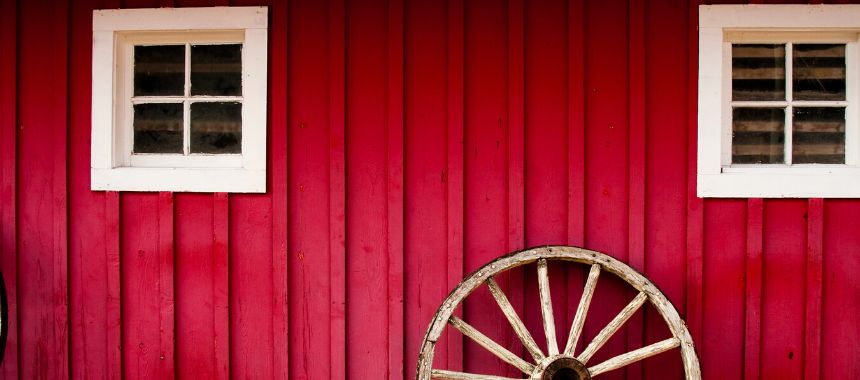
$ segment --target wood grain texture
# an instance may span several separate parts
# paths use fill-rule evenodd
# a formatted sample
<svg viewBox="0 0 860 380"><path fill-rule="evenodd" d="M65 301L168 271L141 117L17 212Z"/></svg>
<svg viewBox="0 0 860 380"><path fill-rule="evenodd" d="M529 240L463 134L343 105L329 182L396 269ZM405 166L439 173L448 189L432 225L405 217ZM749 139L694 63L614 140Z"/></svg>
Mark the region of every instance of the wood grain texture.
<svg viewBox="0 0 860 380"><path fill-rule="evenodd" d="M447 72L446 84L447 108L446 132L447 138L445 152L447 168L446 174L447 184L445 198L447 204L446 215L446 248L447 264L446 279L447 289L453 289L461 279L464 273L464 233L465 205L464 201L465 171L464 157L465 153L465 78L465 2L457 0L447 0L446 52L447 60L444 64ZM463 350L462 339L454 339L449 335L445 359L450 369L459 369L463 367Z"/></svg>
<svg viewBox="0 0 860 380"><path fill-rule="evenodd" d="M158 196L158 228L157 237L158 245L157 249L158 255L158 304L159 308L158 323L159 338L158 345L158 377L169 378L175 376L175 295L174 282L175 265L174 246L175 242L174 219L174 195L169 192L161 192Z"/></svg>
<svg viewBox="0 0 860 380"><path fill-rule="evenodd" d="M17 34L18 17L17 2L0 2L0 48L4 53L0 59L0 256L0 269L2 269L7 293L7 300L9 328L4 355L0 373L5 378L18 378L19 337L18 310L17 241L18 237L17 222L16 169L17 141L17 95L18 89L17 70Z"/></svg>
<svg viewBox="0 0 860 380"><path fill-rule="evenodd" d="M51 57L45 57L51 60L53 80L49 96L53 104L51 148L53 162L52 171L52 181L53 195L50 203L53 213L53 257L52 261L53 273L51 305L53 309L53 325L54 335L52 344L54 348L53 354L56 359L53 364L57 365L52 376L62 377L69 373L69 340L68 243L68 172L67 168L68 154L68 118L69 74L68 68L70 54L68 37L70 13L70 3L66 1L56 1L52 7L50 37L56 45Z"/></svg>
<svg viewBox="0 0 860 380"><path fill-rule="evenodd" d="M271 15L270 52L270 102L274 105L269 107L270 121L269 130L270 178L272 221L271 263L272 267L272 349L273 379L286 380L290 378L289 365L289 295L288 244L289 240L288 227L288 173L289 141L287 108L288 84L287 66L289 59L288 33L289 7L286 0L273 0L269 11Z"/></svg>
<svg viewBox="0 0 860 380"><path fill-rule="evenodd" d="M581 362L586 363L624 324L643 304L647 298L646 294L640 292L625 308L621 310L616 317L612 319L608 325L603 328L577 357Z"/></svg>
<svg viewBox="0 0 860 380"><path fill-rule="evenodd" d="M821 377L821 348L822 316L824 235L824 200L820 198L808 199L807 216L807 231L805 297L804 340L804 354L803 369L804 379L816 379Z"/></svg>
<svg viewBox="0 0 860 380"><path fill-rule="evenodd" d="M490 278L485 283L505 316L508 320L515 333L526 349L536 361L542 360L545 356L535 342L528 330L507 298L504 293L494 279Z"/></svg>
<svg viewBox="0 0 860 380"><path fill-rule="evenodd" d="M589 371L592 376L596 376L602 373L614 370L637 362L669 350L679 346L680 342L677 338L671 338L640 348L613 358L589 368Z"/></svg>
<svg viewBox="0 0 860 380"><path fill-rule="evenodd" d="M404 366L405 331L404 308L404 253L404 133L404 21L405 17L403 0L393 0L388 2L387 17L388 36L387 67L387 151L387 207L388 213L386 223L388 239L386 244L388 257L387 300L388 305L387 312L388 335L387 340L387 379L403 379L407 377Z"/></svg>
<svg viewBox="0 0 860 380"><path fill-rule="evenodd" d="M646 38L646 4L642 2L630 2L628 17L628 59L627 63L628 79L628 121L629 125L628 146L628 264L642 272L647 274L646 253L646 191L646 171L648 163L646 152L647 141L646 136L646 48L650 47ZM645 312L631 317L626 325L627 333L627 349L642 347L645 340L644 332ZM643 364L635 361L625 367L628 378L638 379L643 376Z"/></svg>
<svg viewBox="0 0 860 380"><path fill-rule="evenodd" d="M552 356L557 355L559 351L557 340L553 310L551 293L548 274L547 263L545 258L537 261L539 290L542 320L547 344L547 355Z"/></svg>
<svg viewBox="0 0 860 380"><path fill-rule="evenodd" d="M229 290L229 264L230 260L229 249L229 221L230 217L229 210L229 195L225 193L215 193L213 201L213 241L212 258L213 326L215 378L220 379L226 379L230 377L230 341Z"/></svg>
<svg viewBox="0 0 860 380"><path fill-rule="evenodd" d="M703 0L691 0L686 2L688 19L687 30L687 90L686 94L687 104L686 132L687 136L686 144L687 148L686 227L685 257L686 265L685 281L686 295L686 310L685 317L695 342L702 342L704 331L704 299L703 270L704 262L703 258L704 250L704 200L696 196L697 148L697 97L692 95L697 94L698 56L693 53L698 51L698 38L697 34L698 16L698 6Z"/></svg>
<svg viewBox="0 0 860 380"><path fill-rule="evenodd" d="M582 332L596 287L600 272L600 266L595 264L591 266L582 294L575 313L566 345L563 352L568 355L575 355L576 347Z"/></svg>
<svg viewBox="0 0 860 380"><path fill-rule="evenodd" d="M391 49L388 43L378 43L389 39L390 4L383 1L370 1L361 3L346 2L346 36L345 58L347 62L345 77L345 126L345 161L351 163L345 167L346 223L346 259L346 283L364 285L346 287L346 326L362 326L346 330L346 357L365 356L368 360L346 362L346 372L361 378L384 378L388 377L390 337L403 325L390 320L394 300L389 297L394 291L392 264L396 261L393 240L400 239L390 231L395 211L391 202L398 197L390 192L399 187L399 179L394 179L395 155L394 150L402 150L394 137L397 120L390 119L390 83L393 68L388 67Z"/></svg>
<svg viewBox="0 0 860 380"><path fill-rule="evenodd" d="M763 200L759 198L754 198L747 201L747 246L745 266L746 270L745 305L744 366L744 378L756 380L760 377L761 333L762 258L763 212Z"/></svg>
<svg viewBox="0 0 860 380"><path fill-rule="evenodd" d="M454 316L449 319L448 323L466 336L495 356L517 368L526 374L530 374L534 370L534 366L525 361L518 356L509 351L493 340L480 332L469 324Z"/></svg>
<svg viewBox="0 0 860 380"><path fill-rule="evenodd" d="M215 269L215 225L214 216L215 202L213 194L176 193L174 197L174 248L175 259L174 278L175 300L175 372L177 377L187 377L198 376L212 378L216 377L215 304L214 285L213 277Z"/></svg>
<svg viewBox="0 0 860 380"><path fill-rule="evenodd" d="M15 183L18 206L16 221L18 227L16 240L18 256L17 269L18 331L19 375L26 378L45 377L57 378L68 374L68 304L66 172L65 168L66 158L68 66L68 48L66 35L68 24L68 3L62 2L53 3L19 3L18 43L22 46L40 46L40 49L22 49L18 56L18 72L17 113L18 125L17 168L19 176ZM46 29L42 24L45 19L50 23Z"/></svg>
<svg viewBox="0 0 860 380"><path fill-rule="evenodd" d="M346 107L345 103L346 81L346 45L345 41L346 21L345 0L334 0L329 4L328 15L328 57L329 79L328 83L329 141L329 247L329 290L331 297L328 319L329 323L329 365L331 378L346 378L346 260L346 216L345 151L346 133L345 129Z"/></svg>
<svg viewBox="0 0 860 380"><path fill-rule="evenodd" d="M121 295L122 284L121 271L122 266L121 259L121 217L120 194L116 192L106 192L104 197L105 223L105 265L104 269L106 286L105 325L106 331L105 374L108 379L121 379L123 372L122 349L123 345L122 338L122 320L123 322Z"/></svg>

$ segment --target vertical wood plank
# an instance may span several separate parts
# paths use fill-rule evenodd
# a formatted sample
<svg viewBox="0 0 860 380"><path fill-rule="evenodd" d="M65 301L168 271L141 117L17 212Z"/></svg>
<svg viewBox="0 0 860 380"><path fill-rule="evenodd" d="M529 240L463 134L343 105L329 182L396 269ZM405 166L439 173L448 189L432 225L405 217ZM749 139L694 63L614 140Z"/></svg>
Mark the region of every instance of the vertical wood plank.
<svg viewBox="0 0 860 380"><path fill-rule="evenodd" d="M454 285L448 286L448 267L453 265L449 259L448 207L448 189L456 178L449 178L448 152L448 53L448 9L445 2L429 0L406 1L404 27L404 108L403 112L404 138L404 252L409 252L404 258L404 285L406 347L402 353L406 358L405 374L412 378L416 367L417 355L423 338L422 334L439 305ZM448 355L447 348L450 334L446 332L442 339L437 343L435 356L440 366L444 366Z"/></svg>
<svg viewBox="0 0 860 380"><path fill-rule="evenodd" d="M346 250L351 253L346 259L346 282L351 285L346 290L347 308L346 354L348 358L362 357L366 360L347 360L347 377L383 379L389 376L389 348L392 326L390 304L394 258L393 239L390 235L394 217L389 198L396 189L394 167L394 126L389 103L393 95L390 91L391 72L385 69L389 66L391 49L389 43L390 3L379 0L358 3L348 2L346 12L348 22L346 32L346 115L346 175Z"/></svg>
<svg viewBox="0 0 860 380"><path fill-rule="evenodd" d="M117 222L120 239L119 268L115 274L121 283L118 285L121 329L118 336L122 344L122 377L131 378L145 378L158 377L163 364L161 359L162 333L163 292L161 262L164 250L162 246L165 240L172 241L172 234L166 237L161 231L164 227L162 220L163 208L161 196L157 193L146 193L131 192L119 194L120 203Z"/></svg>
<svg viewBox="0 0 860 380"><path fill-rule="evenodd" d="M523 12L524 52L523 56L524 74L524 138L524 246L567 244L568 197L567 144L568 101L567 72L567 0L535 0L524 2ZM554 313L556 340L564 344L566 337L565 332L570 330L570 322L563 317L568 308L569 299L576 300L575 295L567 295L564 290L567 286L566 264L551 261L548 265L549 285ZM523 307L521 316L527 328L533 331L544 331L539 293L537 271L531 269L523 270L524 286L511 283L509 290L521 287L523 296ZM535 333L536 342L541 347L546 334ZM513 349L521 351L521 343L514 339Z"/></svg>
<svg viewBox="0 0 860 380"><path fill-rule="evenodd" d="M331 22L343 20L343 6L339 7L340 17L336 17L326 3L299 0L290 2L289 38L290 56L303 58L292 60L288 66L290 81L287 99L289 106L289 201L289 227L290 335L290 376L301 379L339 378L332 373L331 358L335 325L344 326L343 298L337 298L335 292L343 294L342 289L332 289L334 275L343 283L344 260L330 256L335 249L343 250L344 238L342 224L344 219L343 208L331 208L343 205L343 197L336 200L334 194L343 192L343 180L335 178L343 171L343 132L337 133L339 140L332 133L334 126L330 119L333 114L339 114L341 126L343 112L334 112L330 107L335 100L342 104L342 92L339 98L332 94L333 83L332 50ZM333 161L334 152L340 152L340 170ZM341 182L335 186L331 179Z"/></svg>
<svg viewBox="0 0 860 380"><path fill-rule="evenodd" d="M269 139L271 159L269 169L271 174L272 228L272 258L273 278L272 319L273 347L272 352L274 378L278 380L289 380L289 284L287 260L287 247L289 239L287 222L288 216L287 178L288 136L288 104L287 100L288 78L287 72L288 54L288 9L287 0L275 0L272 4L270 10L272 20L270 39L270 104L268 108L270 113Z"/></svg>
<svg viewBox="0 0 860 380"><path fill-rule="evenodd" d="M17 168L22 175L16 179L18 237L17 249L21 254L17 263L18 279L28 279L17 284L19 332L20 376L28 378L59 378L68 376L68 297L66 175L66 146L68 71L68 5L65 1L52 4L41 2L20 2L18 40L21 46L40 47L18 50L18 65L17 115L19 123L17 155Z"/></svg>
<svg viewBox="0 0 860 380"><path fill-rule="evenodd" d="M51 58L55 71L55 80L51 85L54 105L52 142L53 164L53 200L52 204L53 214L53 293L51 300L54 311L53 323L54 335L54 354L57 361L56 378L66 377L70 374L69 370L68 279L68 244L67 183L68 91L68 73L69 50L68 46L69 20L69 1L60 1L53 4L52 38L55 43L55 57Z"/></svg>
<svg viewBox="0 0 860 380"><path fill-rule="evenodd" d="M860 355L860 345L846 342L860 342L860 326L857 322L857 316L860 312L860 299L857 295L860 288L860 257L857 253L860 246L860 224L856 223L857 215L860 215L860 203L855 199L827 199L824 203L824 248L827 252L823 256L823 287L821 336L820 379L844 379L857 378L860 373L860 363L857 359Z"/></svg>
<svg viewBox="0 0 860 380"><path fill-rule="evenodd" d="M585 245L585 136L585 53L585 11L584 0L569 0L568 7L568 138L568 244L581 247ZM580 282L574 286L582 287Z"/></svg>
<svg viewBox="0 0 860 380"><path fill-rule="evenodd" d="M702 0L689 0L688 5L689 29L688 40L688 56L687 125L687 187L686 254L686 312L684 318L688 326L694 342L703 343L703 317L704 309L703 286L704 204L703 199L696 196L697 148L697 139L698 117L697 113L698 39L698 5ZM700 348L697 353L703 354Z"/></svg>
<svg viewBox="0 0 860 380"><path fill-rule="evenodd" d="M508 232L509 239L507 252L523 249L524 242L524 205L525 201L524 186L524 161L525 157L524 146L525 135L524 102L524 9L523 0L510 0L508 4L508 143Z"/></svg>
<svg viewBox="0 0 860 380"><path fill-rule="evenodd" d="M525 242L525 132L525 72L524 51L525 47L524 8L524 0L512 0L507 2L507 33L508 37L507 52L507 127L508 137L507 164L508 168L507 179L507 192L508 197L506 226L508 235L507 252L523 249ZM525 302L525 296L523 290L524 275L514 273L509 279L509 297L513 307L523 313ZM505 330L502 340L509 349L522 350L510 330ZM518 375L516 369L508 367L508 376Z"/></svg>
<svg viewBox="0 0 860 380"><path fill-rule="evenodd" d="M747 255L747 216L748 201L743 199L709 199L705 204L704 235L702 245L707 265L702 273L704 280L703 299L705 303L704 309L709 311L702 316L702 330L709 332L701 340L695 341L703 372L703 377L716 379L743 378L744 370L744 351L745 273L745 263Z"/></svg>
<svg viewBox="0 0 860 380"><path fill-rule="evenodd" d="M158 294L159 316L158 320L159 334L159 356L158 373L160 378L171 378L175 376L175 327L174 266L174 197L172 192L160 192L158 198Z"/></svg>
<svg viewBox="0 0 860 380"><path fill-rule="evenodd" d="M745 317L744 362L744 379L757 380L760 375L761 336L761 296L762 292L763 210L763 200L759 198L752 198L747 201L747 246L746 269Z"/></svg>
<svg viewBox="0 0 860 380"><path fill-rule="evenodd" d="M114 380L121 379L123 371L122 362L122 329L121 274L121 231L121 224L120 193L111 191L105 193L104 201L105 219L105 234L104 238L105 244L106 265L105 269L107 286L106 317L106 372L107 378Z"/></svg>
<svg viewBox="0 0 860 380"><path fill-rule="evenodd" d="M465 38L464 31L465 25L464 2L457 0L448 0L447 5L448 18L447 29L447 146L447 225L447 289L454 289L463 277L464 261L464 142L465 135L464 122ZM463 370L463 337L457 333L449 331L447 337L447 357L445 357L446 367L453 370ZM455 315L462 317L462 311L458 310Z"/></svg>
<svg viewBox="0 0 860 380"><path fill-rule="evenodd" d="M329 5L329 136L331 142L329 156L329 241L330 259L329 276L331 300L329 317L330 327L330 350L329 365L331 378L346 378L345 318L346 288L345 228L345 107L345 0L333 0Z"/></svg>
<svg viewBox="0 0 860 380"><path fill-rule="evenodd" d="M768 199L764 201L762 249L760 339L760 357L759 379L801 379L803 372L804 320L805 310L805 271L808 224L808 199Z"/></svg>
<svg viewBox="0 0 860 380"><path fill-rule="evenodd" d="M821 345L823 282L824 200L820 198L814 198L808 200L807 224L806 275L806 284L804 359L803 363L804 379L819 379L821 372Z"/></svg>
<svg viewBox="0 0 860 380"><path fill-rule="evenodd" d="M629 118L627 105L628 99L628 23L629 5L627 1L604 0L599 2L585 1L585 58L587 71L585 77L586 94L585 169L586 179L585 238L588 243L588 248L604 252L622 261L627 262L629 217L628 131ZM610 281L599 281L602 288L596 291L607 296L601 296L601 308L591 308L584 329L585 336L595 336L615 314L629 302L628 287L620 282ZM621 332L597 353L593 359L597 362L608 359L614 353L620 353L626 350L626 332ZM617 371L601 375L611 379L624 379L625 371Z"/></svg>
<svg viewBox="0 0 860 380"><path fill-rule="evenodd" d="M212 194L198 193L178 193L174 195L175 217L175 277L175 368L177 378L196 376L214 379L216 366L213 315L215 313L213 281L214 222L213 218L214 200Z"/></svg>
<svg viewBox="0 0 860 380"><path fill-rule="evenodd" d="M568 0L566 17L567 31L567 126L567 245L585 247L585 79L585 0ZM566 277L568 295L581 295L585 280L584 271L570 271ZM578 302L568 302L565 319L566 322L572 322L575 316ZM560 331L569 331L569 327L565 327Z"/></svg>
<svg viewBox="0 0 860 380"><path fill-rule="evenodd" d="M0 59L0 253L2 257L0 264L6 285L9 329L4 356L0 373L3 378L18 378L18 335L17 248L16 175L17 97L17 35L17 2L13 1L0 2L0 51L4 52Z"/></svg>
<svg viewBox="0 0 860 380"><path fill-rule="evenodd" d="M629 123L628 148L629 214L628 218L629 238L628 245L629 265L645 274L645 220L645 176L646 154L645 116L645 6L644 2L635 1L630 3L630 10L628 16L628 58L628 91Z"/></svg>
<svg viewBox="0 0 860 380"><path fill-rule="evenodd" d="M215 379L228 379L230 375L230 352L229 282L229 195L225 193L215 193L213 208L213 245L212 272L214 344Z"/></svg>
<svg viewBox="0 0 860 380"><path fill-rule="evenodd" d="M628 265L645 274L645 205L646 147L645 70L645 8L646 2L632 0L629 4L628 23L628 106L629 110L628 119L629 126L628 147ZM627 320L627 349L629 350L644 346L644 320L643 313L638 313ZM643 375L643 366L640 361L626 367L627 379L640 379Z"/></svg>
<svg viewBox="0 0 860 380"><path fill-rule="evenodd" d="M511 211L511 177L509 145L511 141L508 118L516 115L510 115L509 90L513 70L509 70L511 58L509 4L490 0L465 2L465 31L464 90L466 108L464 112L464 145L464 219L465 271L473 271L511 248L515 209ZM463 308L463 318L482 332L505 324L503 315L484 312L497 308L496 304L489 293L476 293L468 298ZM464 370L473 373L506 373L499 370L513 371L512 367L506 366L487 351L476 345L467 342L464 346ZM508 330L497 337L499 343L507 347L517 341L512 331ZM508 283L519 284L518 273L514 273L505 281L499 281L504 290ZM522 295L509 291L512 304L518 307ZM509 290L520 290L522 286L512 285ZM511 17L522 17L520 13Z"/></svg>
<svg viewBox="0 0 860 380"><path fill-rule="evenodd" d="M403 171L404 165L404 0L389 0L388 5L388 54L387 71L388 75L387 92L388 121L387 130L387 206L388 212L387 219L388 295L387 299L388 305L388 379L404 379L404 367L404 211Z"/></svg>
<svg viewBox="0 0 860 380"><path fill-rule="evenodd" d="M643 65L645 80L642 96L630 96L640 99L645 115L643 138L645 142L645 186L638 191L644 192L644 274L657 283L675 307L683 313L686 293L686 233L688 190L688 150L684 148L689 142L687 106L689 56L687 51L688 39L688 0L669 0L644 3L644 54ZM681 363L674 355L663 355L641 362L645 378L673 377L683 372ZM644 342L654 342L664 338L665 322L650 308L646 308L644 314ZM631 38L635 38L636 32L630 31ZM631 15L641 10L631 9ZM631 159L631 166L638 160ZM679 147L670 150L664 147ZM630 349L642 346L631 345ZM631 129L631 135L637 132Z"/></svg>

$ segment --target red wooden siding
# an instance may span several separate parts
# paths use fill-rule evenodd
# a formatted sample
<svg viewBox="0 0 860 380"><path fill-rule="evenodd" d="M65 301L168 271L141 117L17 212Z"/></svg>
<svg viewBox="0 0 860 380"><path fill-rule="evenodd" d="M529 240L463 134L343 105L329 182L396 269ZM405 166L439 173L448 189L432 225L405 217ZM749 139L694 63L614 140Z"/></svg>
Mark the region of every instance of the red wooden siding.
<svg viewBox="0 0 860 380"><path fill-rule="evenodd" d="M412 378L423 333L442 298L469 272L505 252L533 245L568 244L603 251L646 273L670 298L690 326L706 378L860 379L860 330L855 317L860 311L860 202L853 200L696 199L696 1L478 0L139 0L27 1L1 0L0 13L0 264L9 289L11 330L1 378L205 378L352 379ZM105 193L89 191L91 16L94 8L268 5L270 14L268 191L264 194ZM449 333L437 347L437 366L509 375L517 373L457 333ZM525 353L489 294L478 290L459 313L468 322L518 353ZM515 270L498 280L542 346L535 273ZM585 277L581 270L558 266L550 271L558 332L567 333ZM666 333L654 311L646 309L600 351L596 360L662 339ZM584 331L590 338L633 296L606 276L596 292L601 307L592 309ZM604 377L661 379L682 373L677 354L665 354Z"/></svg>

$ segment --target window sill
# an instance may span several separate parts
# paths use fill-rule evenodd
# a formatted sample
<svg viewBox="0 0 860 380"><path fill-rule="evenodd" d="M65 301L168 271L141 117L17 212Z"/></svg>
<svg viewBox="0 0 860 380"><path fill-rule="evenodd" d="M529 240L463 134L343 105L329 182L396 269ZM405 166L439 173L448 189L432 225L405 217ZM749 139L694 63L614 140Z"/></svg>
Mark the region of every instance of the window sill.
<svg viewBox="0 0 860 380"><path fill-rule="evenodd" d="M724 173L712 174L697 174L697 197L728 198L860 198L860 171L856 168L844 168L832 171L818 169L814 171L810 170L803 171L773 170L766 168L725 168Z"/></svg>
<svg viewBox="0 0 860 380"><path fill-rule="evenodd" d="M126 191L137 191L146 192L161 191L184 192L218 192L241 193L266 193L266 169L261 170L213 168L209 169L197 168L153 168L131 167L107 168L91 168L91 190Z"/></svg>

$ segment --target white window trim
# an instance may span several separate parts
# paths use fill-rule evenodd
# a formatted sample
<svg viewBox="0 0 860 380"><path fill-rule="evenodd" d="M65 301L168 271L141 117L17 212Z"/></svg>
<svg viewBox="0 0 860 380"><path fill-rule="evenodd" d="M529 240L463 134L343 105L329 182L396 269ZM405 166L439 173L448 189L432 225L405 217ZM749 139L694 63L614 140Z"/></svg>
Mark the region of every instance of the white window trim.
<svg viewBox="0 0 860 380"><path fill-rule="evenodd" d="M267 41L268 15L266 7L213 7L209 8L178 8L99 10L93 11L92 118L91 163L91 190L205 192L238 192L261 193L266 191L267 67ZM131 156L129 109L131 100L126 90L131 82L127 61L129 39L142 39L170 40L178 37L192 43L213 38L222 42L242 42L242 154L230 155L149 155Z"/></svg>
<svg viewBox="0 0 860 380"><path fill-rule="evenodd" d="M860 32L860 5L699 5L699 67L697 196L702 197L734 197L803 198L810 197L833 198L860 198L860 158L857 151L860 146L860 118L859 109L860 54L857 43ZM847 44L846 57L846 100L852 103L846 108L846 165L726 165L731 162L730 84L731 71L730 50L731 40L738 38L748 41L788 38L795 42L802 42L809 33L816 34L815 41L832 40L836 42L854 41Z"/></svg>

